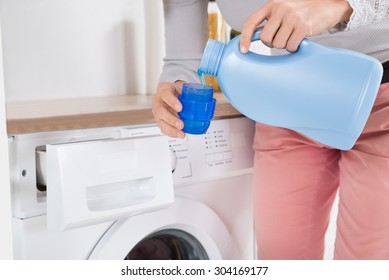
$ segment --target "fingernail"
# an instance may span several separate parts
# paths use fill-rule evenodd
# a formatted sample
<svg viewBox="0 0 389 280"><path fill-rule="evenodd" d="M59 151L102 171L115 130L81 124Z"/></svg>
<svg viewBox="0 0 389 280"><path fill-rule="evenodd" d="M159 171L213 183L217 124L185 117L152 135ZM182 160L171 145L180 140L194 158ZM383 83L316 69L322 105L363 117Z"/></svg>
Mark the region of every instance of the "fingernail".
<svg viewBox="0 0 389 280"><path fill-rule="evenodd" d="M176 123L175 121L175 125L177 129L180 129L181 128L181 124L178 120Z"/></svg>
<svg viewBox="0 0 389 280"><path fill-rule="evenodd" d="M177 137L179 138L183 138L183 133L181 132L177 132Z"/></svg>
<svg viewBox="0 0 389 280"><path fill-rule="evenodd" d="M181 106L177 104L174 106L174 107L177 112L181 111Z"/></svg>
<svg viewBox="0 0 389 280"><path fill-rule="evenodd" d="M246 53L247 51L246 47L245 46L241 46L240 49L241 53Z"/></svg>

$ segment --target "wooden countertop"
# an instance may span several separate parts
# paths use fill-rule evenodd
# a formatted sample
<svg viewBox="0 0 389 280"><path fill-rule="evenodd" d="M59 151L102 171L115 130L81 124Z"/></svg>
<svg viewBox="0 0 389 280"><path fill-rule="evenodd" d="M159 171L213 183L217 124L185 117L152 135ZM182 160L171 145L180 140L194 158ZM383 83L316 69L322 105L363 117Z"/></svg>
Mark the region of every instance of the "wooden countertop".
<svg viewBox="0 0 389 280"><path fill-rule="evenodd" d="M7 129L8 135L64 130L116 126L153 123L154 119L151 110L151 101L152 95L128 95L124 96L92 97L32 101L14 102L6 104L7 114ZM227 100L221 92L214 95L217 101L214 118L224 118L242 116Z"/></svg>

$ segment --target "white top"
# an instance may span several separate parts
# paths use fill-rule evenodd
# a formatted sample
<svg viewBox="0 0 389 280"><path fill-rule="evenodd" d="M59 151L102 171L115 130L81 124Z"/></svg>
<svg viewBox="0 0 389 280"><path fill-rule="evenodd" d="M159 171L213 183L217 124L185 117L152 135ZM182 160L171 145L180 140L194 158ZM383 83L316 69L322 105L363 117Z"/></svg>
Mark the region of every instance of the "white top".
<svg viewBox="0 0 389 280"><path fill-rule="evenodd" d="M165 26L166 54L164 67L159 81L170 81L183 80L189 82L198 82L197 70L208 38L207 25L207 12L208 0L164 0ZM353 50L375 57L382 62L389 61L389 0L347 0L353 9L350 20L345 28L341 31L333 32L311 37L309 39L322 45ZM262 0L217 0L219 8L224 18L229 25L236 30L241 31L245 18L268 1ZM273 49L273 53L280 53L285 51Z"/></svg>

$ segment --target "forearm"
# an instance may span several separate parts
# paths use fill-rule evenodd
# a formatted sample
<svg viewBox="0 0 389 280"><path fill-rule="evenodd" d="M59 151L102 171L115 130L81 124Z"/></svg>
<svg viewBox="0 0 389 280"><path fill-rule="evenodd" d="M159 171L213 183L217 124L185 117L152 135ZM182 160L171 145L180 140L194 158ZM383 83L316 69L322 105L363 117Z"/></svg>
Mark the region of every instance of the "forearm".
<svg viewBox="0 0 389 280"><path fill-rule="evenodd" d="M159 81L165 81L172 82L176 80L184 80L189 82L198 81L196 73L207 39L207 10L208 0L164 0L165 30L165 39L166 55L164 59L164 67Z"/></svg>

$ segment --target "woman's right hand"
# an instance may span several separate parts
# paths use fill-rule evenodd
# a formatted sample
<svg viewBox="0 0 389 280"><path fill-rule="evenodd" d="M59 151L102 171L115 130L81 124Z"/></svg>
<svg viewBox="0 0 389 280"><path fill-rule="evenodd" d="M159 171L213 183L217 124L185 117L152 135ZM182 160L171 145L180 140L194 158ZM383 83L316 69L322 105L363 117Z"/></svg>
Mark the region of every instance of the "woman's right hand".
<svg viewBox="0 0 389 280"><path fill-rule="evenodd" d="M184 125L182 121L178 116L178 112L182 111L182 105L177 97L182 91L182 85L186 82L182 81L177 81L173 83L167 82L160 82L157 87L157 90L153 97L152 102L152 112L155 118L155 120L162 133L168 136L175 138L184 138L185 134L182 130Z"/></svg>

